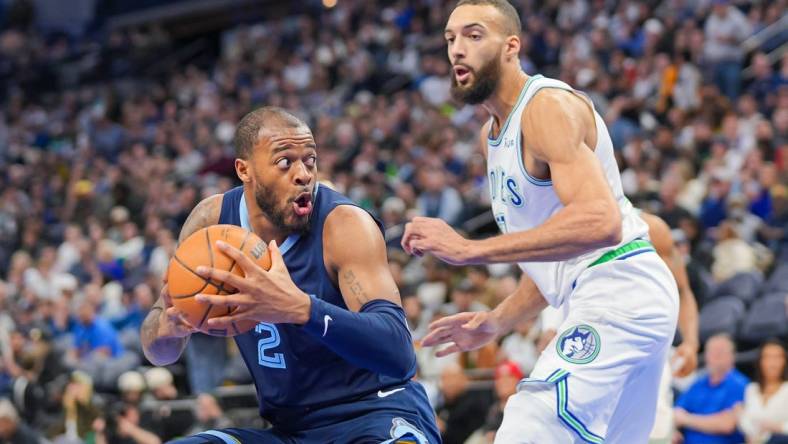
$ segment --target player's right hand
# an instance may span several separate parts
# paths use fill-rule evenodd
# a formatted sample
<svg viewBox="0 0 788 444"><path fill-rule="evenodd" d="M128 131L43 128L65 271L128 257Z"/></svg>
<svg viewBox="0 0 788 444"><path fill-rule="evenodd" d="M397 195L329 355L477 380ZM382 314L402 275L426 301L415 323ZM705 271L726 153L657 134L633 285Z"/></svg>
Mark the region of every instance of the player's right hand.
<svg viewBox="0 0 788 444"><path fill-rule="evenodd" d="M467 351L477 349L496 339L499 334L500 328L499 324L492 312L485 311L481 312L465 312L439 319L429 325L430 332L422 339L422 346L436 346L444 344L450 344L449 346L437 351L436 356L441 357L457 352Z"/></svg>
<svg viewBox="0 0 788 444"><path fill-rule="evenodd" d="M181 312L173 306L171 298L169 294L167 285L166 284L161 288L160 297L164 305L159 321L159 327L157 337L162 338L182 338L187 337L199 330L189 324Z"/></svg>

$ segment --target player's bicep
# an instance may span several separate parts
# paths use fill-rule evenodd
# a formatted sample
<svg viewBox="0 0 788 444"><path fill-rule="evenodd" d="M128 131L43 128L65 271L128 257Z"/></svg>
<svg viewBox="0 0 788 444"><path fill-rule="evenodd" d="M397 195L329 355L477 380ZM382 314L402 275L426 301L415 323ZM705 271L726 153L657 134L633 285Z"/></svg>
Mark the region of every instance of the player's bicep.
<svg viewBox="0 0 788 444"><path fill-rule="evenodd" d="M382 299L401 305L399 292L388 267L386 248L382 233L370 215L360 208L349 206L341 206L332 211L326 221L324 232L324 249L329 269L335 271L337 283L347 306L351 311L357 312L367 303L376 299Z"/></svg>
<svg viewBox="0 0 788 444"><path fill-rule="evenodd" d="M548 90L537 94L527 112L523 114L523 132L527 134L526 147L535 158L548 164L554 189L561 202L566 206L574 202L601 202L615 207L615 199L596 155L584 141L586 130L584 115L589 112L587 106L569 92Z"/></svg>

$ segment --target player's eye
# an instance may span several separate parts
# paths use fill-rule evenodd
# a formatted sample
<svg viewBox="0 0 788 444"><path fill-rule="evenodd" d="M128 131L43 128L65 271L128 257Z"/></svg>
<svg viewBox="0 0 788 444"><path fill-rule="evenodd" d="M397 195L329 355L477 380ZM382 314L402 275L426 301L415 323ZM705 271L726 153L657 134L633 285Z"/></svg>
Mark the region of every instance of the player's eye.
<svg viewBox="0 0 788 444"><path fill-rule="evenodd" d="M304 162L305 165L310 168L315 166L316 164L316 156L313 155L308 157L307 158Z"/></svg>
<svg viewBox="0 0 788 444"><path fill-rule="evenodd" d="M288 158L284 157L278 160L275 164L278 168L285 170L289 168L291 164L291 162Z"/></svg>
<svg viewBox="0 0 788 444"><path fill-rule="evenodd" d="M481 40L482 36L479 34L471 34L470 36L471 40L476 41L477 41Z"/></svg>
<svg viewBox="0 0 788 444"><path fill-rule="evenodd" d="M450 44L454 42L455 38L453 37L446 37L446 42Z"/></svg>

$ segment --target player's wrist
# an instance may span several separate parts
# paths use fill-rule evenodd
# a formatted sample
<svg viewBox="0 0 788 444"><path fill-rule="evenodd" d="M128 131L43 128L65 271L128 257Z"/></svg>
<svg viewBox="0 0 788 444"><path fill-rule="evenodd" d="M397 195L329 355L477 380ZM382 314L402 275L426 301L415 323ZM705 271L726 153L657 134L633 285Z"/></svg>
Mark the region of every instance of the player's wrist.
<svg viewBox="0 0 788 444"><path fill-rule="evenodd" d="M498 308L489 311L488 321L490 326L494 332L496 339L506 334L510 330L515 326L513 321L508 320L511 316L506 317L506 313Z"/></svg>
<svg viewBox="0 0 788 444"><path fill-rule="evenodd" d="M481 245L481 241L472 240L463 238L463 242L459 249L460 253L458 262L465 265L480 264L484 263L482 260Z"/></svg>
<svg viewBox="0 0 788 444"><path fill-rule="evenodd" d="M311 296L301 291L299 297L300 301L293 313L293 318L289 323L300 325L304 325L309 322L313 315L312 311L313 305Z"/></svg>

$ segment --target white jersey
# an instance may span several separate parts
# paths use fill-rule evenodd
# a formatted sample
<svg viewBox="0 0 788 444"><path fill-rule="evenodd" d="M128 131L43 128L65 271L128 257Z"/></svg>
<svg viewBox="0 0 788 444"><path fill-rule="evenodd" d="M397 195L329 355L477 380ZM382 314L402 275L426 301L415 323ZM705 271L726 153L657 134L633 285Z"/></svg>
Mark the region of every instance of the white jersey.
<svg viewBox="0 0 788 444"><path fill-rule="evenodd" d="M522 135L521 115L533 96L542 88L555 88L574 91L567 83L537 75L529 78L523 88L511 113L501 127L501 131L496 139L488 138L487 166L490 183L492 209L496 222L503 233L508 233L532 229L542 224L563 207L552 185L552 181L538 179L530 176L524 167L521 139L529 135ZM612 250L637 238L648 239L648 226L636 213L634 208L624 195L611 139L601 116L594 109L594 116L596 124L597 142L594 151L620 209L622 220L622 244L607 248L591 251L569 260L548 262L526 262L518 264L533 280L549 303L557 308L571 291L572 284L584 269L608 250Z"/></svg>

